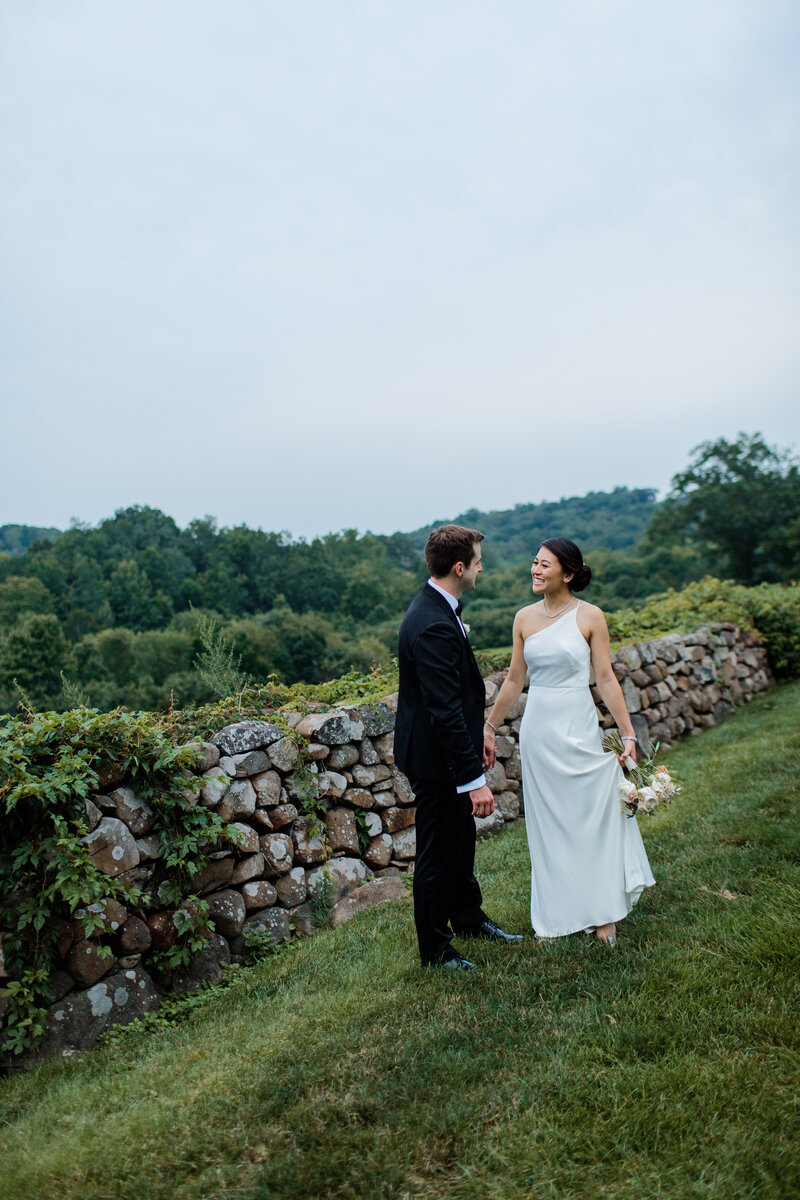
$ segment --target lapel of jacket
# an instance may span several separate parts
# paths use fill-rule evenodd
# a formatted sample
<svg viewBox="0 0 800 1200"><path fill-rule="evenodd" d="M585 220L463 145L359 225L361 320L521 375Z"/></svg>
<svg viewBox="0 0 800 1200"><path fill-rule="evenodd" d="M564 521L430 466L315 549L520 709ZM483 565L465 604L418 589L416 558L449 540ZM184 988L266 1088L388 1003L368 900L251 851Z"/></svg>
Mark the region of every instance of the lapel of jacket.
<svg viewBox="0 0 800 1200"><path fill-rule="evenodd" d="M454 610L443 596L426 582L423 591L429 598L433 598L434 602L444 611L447 613L462 638L464 636Z"/></svg>
<svg viewBox="0 0 800 1200"><path fill-rule="evenodd" d="M465 645L465 651L470 667L477 679L483 684L483 679L479 668L468 636L465 637L455 612L443 596L426 582L424 589L425 594L433 598L437 605L448 613Z"/></svg>
<svg viewBox="0 0 800 1200"><path fill-rule="evenodd" d="M473 650L468 638L466 638L468 659L474 674L483 687L483 679Z"/></svg>

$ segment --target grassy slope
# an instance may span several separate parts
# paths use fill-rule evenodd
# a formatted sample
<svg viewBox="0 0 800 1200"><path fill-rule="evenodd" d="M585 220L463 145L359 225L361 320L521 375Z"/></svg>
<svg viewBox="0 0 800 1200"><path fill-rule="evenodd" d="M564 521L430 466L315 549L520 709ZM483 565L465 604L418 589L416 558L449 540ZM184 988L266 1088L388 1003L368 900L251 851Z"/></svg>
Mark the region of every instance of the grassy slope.
<svg viewBox="0 0 800 1200"><path fill-rule="evenodd" d="M800 895L797 762L800 750L800 684L785 686L668 756L686 789L670 811L642 823L658 885L622 927L617 953L581 938L508 949L479 943L470 949L483 968L474 978L444 979L415 967L410 901L380 907L339 930L290 948L242 977L180 1027L128 1035L119 1046L44 1066L4 1084L0 1110L4 1196L201 1200L208 1197L475 1198L677 1198L796 1197L798 1173L798 902ZM528 868L524 831L518 827L481 846L479 867L489 913L512 928L526 928Z"/></svg>

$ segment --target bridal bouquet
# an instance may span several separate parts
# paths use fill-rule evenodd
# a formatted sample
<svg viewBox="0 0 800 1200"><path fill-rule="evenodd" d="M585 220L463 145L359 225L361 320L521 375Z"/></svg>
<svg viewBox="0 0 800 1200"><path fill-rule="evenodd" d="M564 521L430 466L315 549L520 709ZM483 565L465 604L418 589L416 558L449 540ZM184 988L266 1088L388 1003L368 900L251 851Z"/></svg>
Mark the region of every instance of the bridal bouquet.
<svg viewBox="0 0 800 1200"><path fill-rule="evenodd" d="M625 767L629 777L624 779L619 786L619 796L622 812L631 817L638 812L652 814L659 805L667 804L680 789L672 778L667 768L662 765L656 766L654 762L659 746L656 742L649 757L640 762ZM603 739L603 749L624 756L626 749L618 731L614 730L605 735Z"/></svg>

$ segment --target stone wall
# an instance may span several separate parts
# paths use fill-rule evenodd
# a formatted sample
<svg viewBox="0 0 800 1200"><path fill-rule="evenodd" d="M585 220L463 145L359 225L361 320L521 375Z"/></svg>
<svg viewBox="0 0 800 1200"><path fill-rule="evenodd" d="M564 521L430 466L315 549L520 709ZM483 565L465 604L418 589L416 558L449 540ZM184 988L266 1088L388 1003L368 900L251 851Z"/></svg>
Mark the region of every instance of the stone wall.
<svg viewBox="0 0 800 1200"><path fill-rule="evenodd" d="M85 802L90 830L85 841L98 867L110 876L126 879L144 890L150 905L134 913L113 899L101 904L106 930L104 938L86 938L80 916L60 928L59 965L53 976L56 999L50 1008L43 1054L88 1047L113 1023L128 1022L157 1006L164 990L189 991L220 978L226 963L245 960L248 940L265 934L274 944L308 932L322 918L335 927L364 907L404 895L415 854L414 799L407 780L393 763L394 696L380 703L289 718L289 723L305 742L305 755L276 723L250 720L225 728L197 748L203 788L188 800L214 809L237 829L238 844L215 849L194 887L208 902L216 932L187 968L156 976L142 966L147 951L168 949L179 937L175 913L159 905L160 847L152 833L153 813L124 781ZM614 667L641 741L658 740L663 747L721 721L740 703L772 685L765 653L758 639L729 624L624 647L614 657ZM497 763L487 775L498 805L494 816L475 822L482 836L521 816L523 804L518 737L526 696L522 694L497 735ZM505 675L501 672L487 678L487 706L492 703ZM323 824L316 828L307 801L313 794ZM594 691L602 726L613 725ZM98 953L102 943L112 950L109 958Z"/></svg>

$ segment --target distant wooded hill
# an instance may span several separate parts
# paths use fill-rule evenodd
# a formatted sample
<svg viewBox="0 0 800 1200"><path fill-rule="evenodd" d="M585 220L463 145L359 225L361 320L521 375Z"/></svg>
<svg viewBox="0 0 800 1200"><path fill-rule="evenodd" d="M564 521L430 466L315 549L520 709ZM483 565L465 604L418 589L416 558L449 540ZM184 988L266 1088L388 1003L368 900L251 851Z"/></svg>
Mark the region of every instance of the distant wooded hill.
<svg viewBox="0 0 800 1200"><path fill-rule="evenodd" d="M74 527L64 532L21 526L4 526L6 553L0 553L0 711L12 707L18 694L39 706L58 706L79 695L104 708L119 703L145 708L168 705L171 693L181 705L209 699L209 688L196 668L213 620L219 658L228 652L246 675L257 680L275 671L285 682L324 680L354 667L364 670L394 653L401 614L428 574L422 552L429 528L383 536L347 531L305 541L242 526L219 529L212 519L193 520L184 530L159 510L136 506L122 510L93 528ZM542 536L560 534L576 537L584 550L614 556L629 553L649 523L656 506L652 490L621 489L483 514L473 509L455 519L484 531L486 571L477 597L470 598L475 644L497 645L508 639L514 607L524 603L530 589L529 562ZM625 594L641 589L636 566Z"/></svg>
<svg viewBox="0 0 800 1200"><path fill-rule="evenodd" d="M387 662L395 652L401 615L427 575L422 550L430 527L384 536L347 530L306 541L243 526L219 529L211 517L193 521L184 529L159 510L136 506L120 511L94 528L73 527L66 531L6 525L0 555L0 714L21 699L33 707L68 707L81 698L101 708L185 706L237 692L244 681L277 674L283 682L317 682ZM671 495L657 504L653 490L623 488L485 513L473 508L450 519L483 531L485 571L475 592L465 598L473 645L483 650L508 646L515 612L531 599L530 561L544 537L564 535L577 541L594 573L585 597L610 613L709 574L747 584L800 578L800 466L790 454L767 446L759 435L741 434L734 443L723 439L697 447L687 469L673 477Z"/></svg>
<svg viewBox="0 0 800 1200"><path fill-rule="evenodd" d="M619 487L610 492L594 492L550 502L518 504L511 509L485 512L473 508L450 519L455 523L479 529L485 535L484 560L491 566L515 565L531 559L541 541L547 537L566 536L577 542L585 552L599 549L618 550L635 545L644 535L658 508L655 490ZM439 520L413 533L417 547L421 549L430 531L446 521Z"/></svg>
<svg viewBox="0 0 800 1200"><path fill-rule="evenodd" d="M19 554L23 553L34 543L41 540L54 541L61 536L61 531L55 528L36 527L26 525L9 524L0 526L0 553Z"/></svg>
<svg viewBox="0 0 800 1200"><path fill-rule="evenodd" d="M618 487L609 492L592 492L555 501L519 504L510 509L484 512L474 508L450 518L442 518L410 533L400 532L390 535L367 535L385 544L390 554L404 566L413 568L431 530L439 525L450 522L478 528L485 534L484 560L491 566L516 565L531 558L541 540L549 536L569 536L587 551L599 549L618 550L635 545L645 533L658 507L655 490ZM21 554L37 541L53 542L63 535L59 529L10 524L0 526L0 553Z"/></svg>

